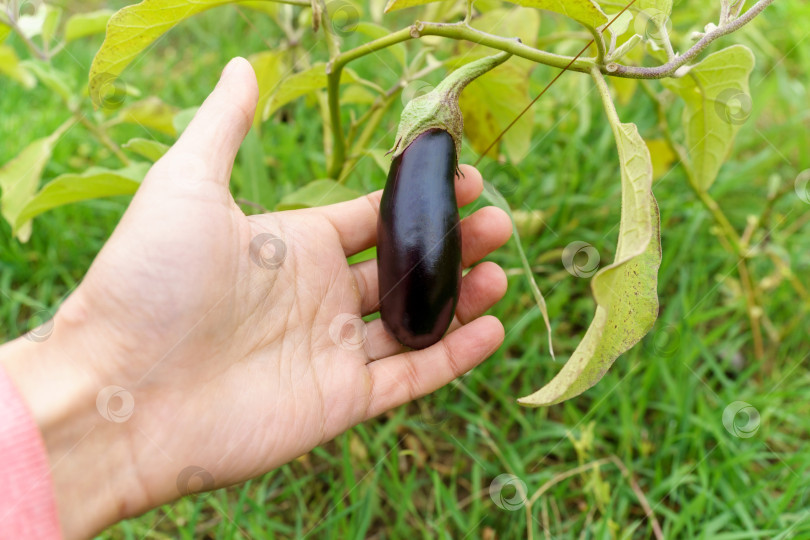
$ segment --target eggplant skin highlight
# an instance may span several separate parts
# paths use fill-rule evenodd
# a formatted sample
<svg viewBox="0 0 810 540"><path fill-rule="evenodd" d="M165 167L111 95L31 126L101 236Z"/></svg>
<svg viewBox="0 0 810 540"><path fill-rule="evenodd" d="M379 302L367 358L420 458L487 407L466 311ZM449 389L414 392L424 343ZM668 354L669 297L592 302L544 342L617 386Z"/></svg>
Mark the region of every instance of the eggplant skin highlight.
<svg viewBox="0 0 810 540"><path fill-rule="evenodd" d="M453 318L459 296L462 274L460 221L455 191L455 177L457 166L456 148L451 134L441 129L429 129L420 135L392 162L381 201L378 223L377 257L381 316L385 329L402 344L413 349L423 349L439 341L447 330Z"/></svg>

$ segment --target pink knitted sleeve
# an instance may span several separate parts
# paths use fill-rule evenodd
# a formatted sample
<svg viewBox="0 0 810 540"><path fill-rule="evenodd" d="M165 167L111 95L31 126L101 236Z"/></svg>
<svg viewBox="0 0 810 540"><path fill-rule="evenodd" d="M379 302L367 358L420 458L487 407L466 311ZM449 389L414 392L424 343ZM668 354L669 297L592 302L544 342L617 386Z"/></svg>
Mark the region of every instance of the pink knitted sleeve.
<svg viewBox="0 0 810 540"><path fill-rule="evenodd" d="M36 424L22 397L0 365L0 538L57 539L61 537L49 465L43 440Z"/></svg>

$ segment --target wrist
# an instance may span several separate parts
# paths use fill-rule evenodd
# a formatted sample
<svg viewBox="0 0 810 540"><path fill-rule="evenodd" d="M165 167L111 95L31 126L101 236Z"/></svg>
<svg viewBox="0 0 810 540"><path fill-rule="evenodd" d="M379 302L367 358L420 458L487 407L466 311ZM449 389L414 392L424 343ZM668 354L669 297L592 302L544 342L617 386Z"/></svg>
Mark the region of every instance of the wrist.
<svg viewBox="0 0 810 540"><path fill-rule="evenodd" d="M92 324L82 311L80 298L74 294L42 332L31 333L0 347L0 361L26 402L41 432L48 456L61 529L65 538L89 537L116 521L140 511L140 507L134 504L141 492L132 467L129 427L123 419L128 412L114 403L112 409L118 416L107 411L104 399L115 399L109 391L102 392L109 384L98 373L96 359L112 352L103 350L102 335L93 333ZM101 411L96 401L103 401Z"/></svg>

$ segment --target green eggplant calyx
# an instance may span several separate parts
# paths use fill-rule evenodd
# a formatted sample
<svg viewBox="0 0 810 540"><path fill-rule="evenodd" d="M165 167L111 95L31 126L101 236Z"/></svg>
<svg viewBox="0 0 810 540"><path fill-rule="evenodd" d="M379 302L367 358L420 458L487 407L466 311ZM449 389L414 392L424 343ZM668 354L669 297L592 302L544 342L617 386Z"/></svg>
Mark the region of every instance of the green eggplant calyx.
<svg viewBox="0 0 810 540"><path fill-rule="evenodd" d="M512 53L502 52L495 55L482 58L464 65L450 74L433 90L408 102L402 113L397 133L395 146L389 151L396 158L420 135L429 129L441 129L447 131L453 139L456 149L456 156L460 155L463 129L463 119L459 104L459 97L463 89L475 79L506 61Z"/></svg>

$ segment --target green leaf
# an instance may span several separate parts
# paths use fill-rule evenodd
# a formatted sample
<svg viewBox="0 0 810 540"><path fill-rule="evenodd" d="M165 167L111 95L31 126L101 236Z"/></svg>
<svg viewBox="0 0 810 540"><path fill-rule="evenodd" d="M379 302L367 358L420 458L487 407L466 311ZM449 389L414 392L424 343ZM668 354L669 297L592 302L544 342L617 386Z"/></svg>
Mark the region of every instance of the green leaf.
<svg viewBox="0 0 810 540"><path fill-rule="evenodd" d="M41 31L43 43L49 44L55 35L57 29L62 15L62 8L46 4L46 14Z"/></svg>
<svg viewBox="0 0 810 540"><path fill-rule="evenodd" d="M18 82L25 88L30 89L36 85L36 79L19 59L16 53L10 46L4 45L0 45L0 73Z"/></svg>
<svg viewBox="0 0 810 540"><path fill-rule="evenodd" d="M11 27L6 24L5 23L4 25L2 21L0 21L0 44L2 44L7 38L10 35L11 31Z"/></svg>
<svg viewBox="0 0 810 540"><path fill-rule="evenodd" d="M21 210L15 221L15 230L19 230L28 224L36 216L57 207L81 201L118 195L129 195L134 194L148 171L151 165L147 163L136 163L126 168L118 170L112 170L101 168L92 168L80 174L65 174L56 178L44 186Z"/></svg>
<svg viewBox="0 0 810 540"><path fill-rule="evenodd" d="M621 37L629 28L629 26L633 19L633 15L631 11L627 10L617 17L613 14L609 16L610 20L614 21L608 29L609 33L617 38Z"/></svg>
<svg viewBox="0 0 810 540"><path fill-rule="evenodd" d="M173 119L172 123L175 130L178 135L183 133L193 119L200 107L192 107L190 108L184 109L176 113Z"/></svg>
<svg viewBox="0 0 810 540"><path fill-rule="evenodd" d="M398 10L416 6L423 5L431 3L441 1L439 0L388 0L388 1L384 9L385 13Z"/></svg>
<svg viewBox="0 0 810 540"><path fill-rule="evenodd" d="M365 86L358 84L352 84L346 86L341 92L341 103L348 104L353 104L372 105L380 94L373 92Z"/></svg>
<svg viewBox="0 0 810 540"><path fill-rule="evenodd" d="M558 374L542 388L531 395L518 400L519 404L535 407L555 404L580 394L598 382L618 357L637 343L652 327L658 315L657 276L661 261L660 228L658 208L651 190L652 180L652 164L648 149L634 124L617 124L614 128L621 167L622 195L621 221L617 248L614 263L597 272L590 284L597 304L595 316L581 342Z"/></svg>
<svg viewBox="0 0 810 540"><path fill-rule="evenodd" d="M754 67L755 59L750 49L743 45L734 45L710 55L689 69L688 73L680 78L663 80L663 84L682 98L685 102L683 118L687 149L691 171L701 189L708 190L715 180L723 163L730 153L736 134L749 115L751 102L749 86L749 77Z"/></svg>
<svg viewBox="0 0 810 540"><path fill-rule="evenodd" d="M567 16L585 25L593 28L597 28L607 23L608 18L599 6L594 0L508 0L521 6L546 10L556 12Z"/></svg>
<svg viewBox="0 0 810 540"><path fill-rule="evenodd" d="M65 28L65 40L69 42L89 36L104 33L106 29L107 24L113 13L111 10L102 9L97 11L74 14L67 20Z"/></svg>
<svg viewBox="0 0 810 540"><path fill-rule="evenodd" d="M123 145L122 148L128 150L145 158L154 163L160 159L168 150L169 146L154 140L139 138L133 138Z"/></svg>
<svg viewBox="0 0 810 540"><path fill-rule="evenodd" d="M144 0L137 4L128 6L115 13L109 20L105 39L94 59L89 72L90 96L103 95L103 87L110 82L111 78L117 77L132 60L158 38L178 24L192 16L212 8L228 4L236 3L236 0Z"/></svg>
<svg viewBox="0 0 810 540"><path fill-rule="evenodd" d="M25 69L32 73L43 85L53 92L62 97L65 101L69 102L73 96L71 89L71 85L67 74L59 70L50 64L40 60L26 60L21 63Z"/></svg>
<svg viewBox="0 0 810 540"><path fill-rule="evenodd" d="M241 195L251 202L256 203L264 207L269 207L274 200L275 190L271 182L265 159L265 155L260 136L256 129L251 129L245 138L239 151L239 160L242 185Z"/></svg>
<svg viewBox="0 0 810 540"><path fill-rule="evenodd" d="M671 14L673 5L673 0L639 0L638 9L645 12L659 24L664 24Z"/></svg>
<svg viewBox="0 0 810 540"><path fill-rule="evenodd" d="M365 154L372 158L374 162L378 165L385 175L387 175L389 171L391 164L391 159L389 156L389 151L384 149L366 149Z"/></svg>
<svg viewBox="0 0 810 540"><path fill-rule="evenodd" d="M529 94L530 75L536 64L526 59L513 58L470 83L461 94L459 102L464 118L464 130L467 141L478 154L482 154L492 142L522 111L531 101ZM483 31L503 35L518 36L529 45L534 43L539 32L540 19L537 12L515 8L507 10L494 10L476 19L475 26ZM503 148L511 163L518 163L529 153L533 127L532 114L525 114L507 131L501 141L490 150L490 157L497 158L499 146ZM463 62L469 62L471 57L487 54L483 47L475 47L472 51L461 55Z"/></svg>
<svg viewBox="0 0 810 540"><path fill-rule="evenodd" d="M524 273L527 278L532 294L544 320L548 333L548 340L550 355L554 357L552 337L552 330L545 299L537 284L529 262L522 245L520 238L520 234L515 217L508 202L493 184L485 180L484 185L485 188L483 194L487 200L507 213L512 221L513 225L513 238L517 247Z"/></svg>
<svg viewBox="0 0 810 540"><path fill-rule="evenodd" d="M258 127L262 121L266 120L263 115L268 102L280 83L288 72L288 52L283 50L265 51L251 55L248 59L253 67L256 74L259 90L259 99L254 118L254 127Z"/></svg>
<svg viewBox="0 0 810 540"><path fill-rule="evenodd" d="M265 120L281 107L301 97L327 87L326 63L316 63L306 70L293 74L283 79L267 102L263 116ZM344 84L357 81L357 77L351 69L344 68L341 74L340 84Z"/></svg>
<svg viewBox="0 0 810 540"><path fill-rule="evenodd" d="M108 123L111 125L122 123L128 123L135 124L150 130L155 130L174 137L178 134L174 124L174 119L178 112L178 109L165 103L156 96L151 96L143 100L136 102L121 109L117 116Z"/></svg>
<svg viewBox="0 0 810 540"><path fill-rule="evenodd" d="M280 211L329 205L354 199L362 195L362 194L339 183L330 179L320 179L309 183L298 190L282 198L281 202L277 205L276 209Z"/></svg>
<svg viewBox="0 0 810 540"><path fill-rule="evenodd" d="M238 2L238 5L246 7L253 10L261 12L275 18L278 16L279 10L279 3L272 1L263 1L251 0L249 1L244 1Z"/></svg>
<svg viewBox="0 0 810 540"><path fill-rule="evenodd" d="M50 158L54 146L59 138L72 124L65 124L48 137L39 139L31 143L19 154L0 169L0 189L3 193L0 197L0 211L5 219L11 224L15 234L22 242L26 242L31 236L31 226L15 227L22 208L30 201L36 191L44 168Z"/></svg>

